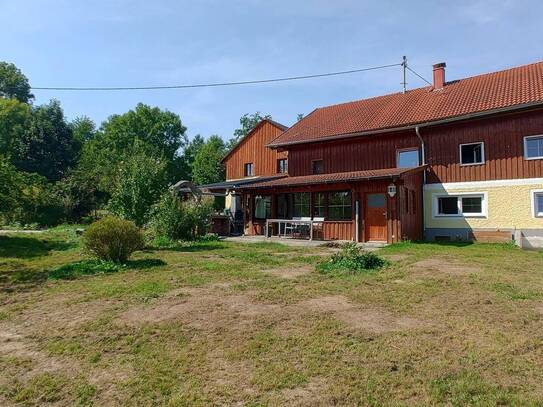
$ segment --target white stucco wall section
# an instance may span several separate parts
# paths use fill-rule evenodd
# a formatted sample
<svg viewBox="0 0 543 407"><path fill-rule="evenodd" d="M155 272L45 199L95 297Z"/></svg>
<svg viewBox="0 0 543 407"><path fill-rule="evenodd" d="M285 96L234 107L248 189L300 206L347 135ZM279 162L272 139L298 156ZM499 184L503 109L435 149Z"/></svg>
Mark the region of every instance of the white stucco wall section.
<svg viewBox="0 0 543 407"><path fill-rule="evenodd" d="M531 178L533 179L503 180L434 184L427 184L424 188L425 216L426 228L459 228L482 229L543 229L543 218L535 216L534 205L534 192L543 189L543 178ZM436 216L436 196L458 196L471 194L480 194L484 196L485 213L481 216Z"/></svg>

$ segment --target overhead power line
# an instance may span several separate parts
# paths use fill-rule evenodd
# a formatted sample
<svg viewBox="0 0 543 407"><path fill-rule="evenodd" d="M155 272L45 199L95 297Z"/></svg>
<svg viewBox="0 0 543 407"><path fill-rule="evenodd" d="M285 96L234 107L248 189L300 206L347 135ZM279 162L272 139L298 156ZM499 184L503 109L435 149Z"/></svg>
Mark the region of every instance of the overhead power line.
<svg viewBox="0 0 543 407"><path fill-rule="evenodd" d="M72 87L50 86L40 86L32 87L33 90L45 90L68 91L120 91L143 90L156 90L179 89L215 87L232 86L291 81L309 79L342 75L351 74L367 71L389 68L403 65L401 63L397 63L357 69L309 75L285 77L259 80L248 80L227 82L209 83L172 85L160 86L142 86L124 87L120 86L112 87Z"/></svg>

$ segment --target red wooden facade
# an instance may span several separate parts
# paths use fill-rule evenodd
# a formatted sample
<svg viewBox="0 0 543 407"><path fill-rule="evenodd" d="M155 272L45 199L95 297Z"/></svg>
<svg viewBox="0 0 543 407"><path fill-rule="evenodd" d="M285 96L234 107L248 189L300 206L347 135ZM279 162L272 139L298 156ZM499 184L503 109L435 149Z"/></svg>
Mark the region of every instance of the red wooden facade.
<svg viewBox="0 0 543 407"><path fill-rule="evenodd" d="M287 158L287 152L279 152L266 147L266 145L272 141L287 128L270 120L263 120L223 159L226 170L226 180L245 178L244 166L249 163L253 163L253 172L252 176L266 176L275 175L278 173L277 160Z"/></svg>
<svg viewBox="0 0 543 407"><path fill-rule="evenodd" d="M526 112L506 114L494 117L420 129L420 133L425 143L426 163L429 165L427 183L480 181L503 179L537 178L543 176L543 160L524 160L524 136L543 134L543 109ZM414 130L324 142L294 145L289 147L289 176L298 176L311 174L313 160L324 160L324 173L331 173L396 167L397 151L412 148L421 149L421 143ZM460 166L459 145L471 142L484 142L485 163L478 165Z"/></svg>
<svg viewBox="0 0 543 407"><path fill-rule="evenodd" d="M543 160L524 160L524 136L543 134L543 109L512 113L420 129L420 134L425 144L426 183L460 182L543 177ZM397 166L397 151L408 149L421 149L421 142L414 130L370 136L363 136L346 139L288 146L289 166L289 177L306 176L312 174L314 160L323 160L325 174L331 174L352 171L393 168ZM386 195L386 241L390 243L406 239L417 240L422 238L423 229L422 196L423 176L420 172L394 180L397 187L397 195L392 198ZM285 192L311 192L347 189L352 192L353 208L355 200L359 202L359 241L375 240L369 235L368 223L373 215L368 208L367 194L374 193L386 194L388 185L392 180L380 181L368 181L345 184L333 184L288 188L281 187L270 191L261 190L248 192L248 202L259 194L269 194L273 196ZM323 238L327 240L354 240L356 227L354 214L350 221L325 221L323 228ZM473 142L484 142L484 164L460 166L459 145ZM249 206L247 214L246 234L263 234L264 223L253 219Z"/></svg>
<svg viewBox="0 0 543 407"><path fill-rule="evenodd" d="M245 190L244 197L246 226L245 233L249 235L264 235L265 221L254 219L254 200L257 195L272 197L271 218L277 218L277 195L287 193L300 193L307 192L311 193L310 206L310 213L314 213L315 198L314 194L319 192L350 191L351 197L352 217L347 220L335 221L325 220L322 229L322 233L316 237L325 240L356 240L356 204L358 200L358 241L362 242L373 241L380 241L392 243L407 239L416 240L421 240L423 231L422 224L422 171L420 170L401 177L371 181L356 182L268 189ZM367 197L371 194L380 194L384 196L385 204L383 215L385 230L382 238L368 235L369 220L367 214ZM397 188L396 196L392 197L387 193L387 187L393 182Z"/></svg>

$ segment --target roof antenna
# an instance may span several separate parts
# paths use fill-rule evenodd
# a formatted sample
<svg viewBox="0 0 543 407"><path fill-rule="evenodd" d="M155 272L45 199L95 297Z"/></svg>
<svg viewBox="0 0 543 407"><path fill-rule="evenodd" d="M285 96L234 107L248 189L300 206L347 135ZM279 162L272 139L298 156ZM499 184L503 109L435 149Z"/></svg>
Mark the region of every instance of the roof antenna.
<svg viewBox="0 0 543 407"><path fill-rule="evenodd" d="M407 57L405 56L403 56L403 61L401 64L403 72L403 82L401 82L401 84L403 87L403 93L405 94L407 90L406 88L407 84L406 79L407 59Z"/></svg>

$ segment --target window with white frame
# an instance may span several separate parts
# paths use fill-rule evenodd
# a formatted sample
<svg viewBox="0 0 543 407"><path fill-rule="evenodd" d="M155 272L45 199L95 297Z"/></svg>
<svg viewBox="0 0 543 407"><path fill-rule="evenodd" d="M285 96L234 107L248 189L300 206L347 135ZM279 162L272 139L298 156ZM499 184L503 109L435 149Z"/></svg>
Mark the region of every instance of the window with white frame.
<svg viewBox="0 0 543 407"><path fill-rule="evenodd" d="M446 195L434 195L434 217L481 217L486 216L486 193L479 193L473 194Z"/></svg>
<svg viewBox="0 0 543 407"><path fill-rule="evenodd" d="M483 164L485 160L484 153L484 142L477 142L473 143L460 144L460 163L463 165L470 165Z"/></svg>
<svg viewBox="0 0 543 407"><path fill-rule="evenodd" d="M539 135L537 136L530 136L524 137L524 154L526 159L543 159L543 135Z"/></svg>
<svg viewBox="0 0 543 407"><path fill-rule="evenodd" d="M533 191L533 201L532 199L533 207L533 213L535 217L543 217L543 190L536 190L538 191Z"/></svg>

